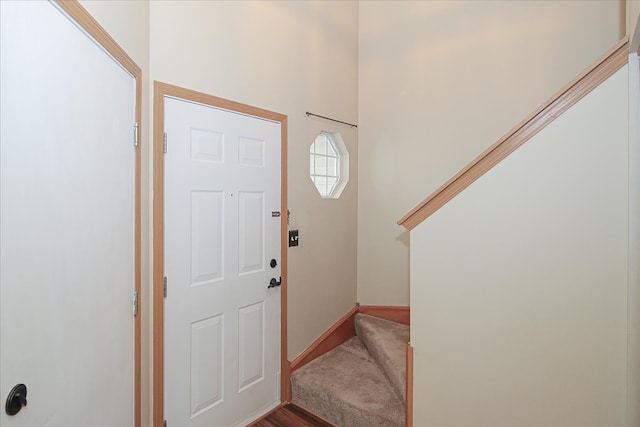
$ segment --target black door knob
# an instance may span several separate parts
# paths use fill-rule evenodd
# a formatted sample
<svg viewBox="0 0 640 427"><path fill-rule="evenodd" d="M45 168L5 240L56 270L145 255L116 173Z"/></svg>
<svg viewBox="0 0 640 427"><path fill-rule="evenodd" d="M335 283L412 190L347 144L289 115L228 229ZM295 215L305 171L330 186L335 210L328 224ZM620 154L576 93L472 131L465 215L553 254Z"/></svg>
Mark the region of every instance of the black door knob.
<svg viewBox="0 0 640 427"><path fill-rule="evenodd" d="M268 288L271 288L276 287L281 285L281 277L279 281L274 278L273 277L270 281L270 285L269 283Z"/></svg>
<svg viewBox="0 0 640 427"><path fill-rule="evenodd" d="M16 414L21 410L23 406L27 406L27 387L23 384L17 384L11 391L8 396L5 407L5 410L8 415L12 416Z"/></svg>

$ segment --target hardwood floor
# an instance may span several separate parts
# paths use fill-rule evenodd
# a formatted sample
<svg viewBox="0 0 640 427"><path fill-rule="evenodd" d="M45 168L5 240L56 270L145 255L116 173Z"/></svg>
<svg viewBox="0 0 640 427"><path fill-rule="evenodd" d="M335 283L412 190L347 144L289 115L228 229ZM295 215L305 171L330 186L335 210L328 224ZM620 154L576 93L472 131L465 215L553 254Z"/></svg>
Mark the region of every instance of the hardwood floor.
<svg viewBox="0 0 640 427"><path fill-rule="evenodd" d="M295 404L290 403L279 408L268 414L263 418L258 420L249 426L252 427L336 427L335 425L323 419L318 416L307 411L301 407Z"/></svg>

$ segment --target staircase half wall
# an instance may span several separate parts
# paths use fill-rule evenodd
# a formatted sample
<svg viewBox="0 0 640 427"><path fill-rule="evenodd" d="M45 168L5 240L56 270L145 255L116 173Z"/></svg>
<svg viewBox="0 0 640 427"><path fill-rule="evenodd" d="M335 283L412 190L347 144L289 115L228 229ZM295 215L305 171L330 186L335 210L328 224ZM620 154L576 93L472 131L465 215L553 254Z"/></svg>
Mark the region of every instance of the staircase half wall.
<svg viewBox="0 0 640 427"><path fill-rule="evenodd" d="M629 237L628 110L628 65L622 67L587 95L413 229L411 233L411 289L414 384L414 424L422 426L515 425L545 426L626 425L628 248Z"/></svg>

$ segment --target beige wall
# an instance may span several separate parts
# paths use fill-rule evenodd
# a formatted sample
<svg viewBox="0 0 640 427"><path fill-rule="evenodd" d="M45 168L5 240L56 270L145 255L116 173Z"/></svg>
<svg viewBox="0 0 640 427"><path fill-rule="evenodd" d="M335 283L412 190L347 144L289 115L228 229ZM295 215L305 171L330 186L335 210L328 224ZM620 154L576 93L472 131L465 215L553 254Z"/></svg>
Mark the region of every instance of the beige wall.
<svg viewBox="0 0 640 427"><path fill-rule="evenodd" d="M625 12L626 28L626 34L633 35L637 26L638 20L640 16L640 0L626 0L625 3L626 8Z"/></svg>
<svg viewBox="0 0 640 427"><path fill-rule="evenodd" d="M620 34L620 3L616 1L540 1L398 2L360 2L359 79L359 138L358 301L366 304L407 305L409 301L409 234L395 222L584 69L616 42Z"/></svg>
<svg viewBox="0 0 640 427"><path fill-rule="evenodd" d="M412 3L354 2L204 2L80 1L144 70L143 119L149 131L142 134L143 154L143 211L143 382L143 426L149 421L151 387L149 346L151 334L150 190L150 91L152 78L284 113L289 116L289 169L291 228L300 230L301 246L289 250L289 356L291 360L356 301L356 241L360 241L358 301L376 304L408 304L408 235L395 225L396 220L617 40L618 9L609 2L482 2L460 3L417 2ZM307 146L320 130L340 131L351 154L351 180L340 200L321 200L306 177ZM304 117L307 110L349 121L359 120L362 150L358 150L358 133L350 128ZM548 50L560 38L563 49ZM358 24L360 20L360 52L358 68ZM356 236L358 205L362 213ZM491 106L491 120L487 120L486 107ZM460 117L470 126L456 125Z"/></svg>
<svg viewBox="0 0 640 427"><path fill-rule="evenodd" d="M151 79L160 81L276 111L289 116L289 208L291 212L291 228L300 230L300 246L289 249L289 359L294 358L356 303L356 270L357 140L357 133L349 127L306 117L305 110L353 123L357 116L357 4L353 2L243 2L164 1L152 2L150 7ZM351 157L350 182L338 200L322 200L308 176L309 146L321 130L341 133Z"/></svg>
<svg viewBox="0 0 640 427"><path fill-rule="evenodd" d="M624 426L626 421L627 359L628 164L628 71L625 67L411 232L412 256L411 282L412 304L412 338L415 360L415 425L426 426L512 425L531 426Z"/></svg>
<svg viewBox="0 0 640 427"><path fill-rule="evenodd" d="M640 47L640 31L638 31L638 22L640 18L640 0L626 0L625 4L626 6L625 14L626 28L626 33L630 38L630 51L637 52Z"/></svg>
<svg viewBox="0 0 640 427"><path fill-rule="evenodd" d="M92 1L82 0L83 5L143 69L144 86L143 101L143 135L143 291L143 425L149 425L151 406L151 287L151 195L150 191L152 148L150 143L152 126L149 107L153 79L283 113L289 116L289 206L291 213L291 228L300 230L300 247L289 249L289 359L293 359L336 320L354 306L356 299L356 225L358 174L357 133L352 128L306 117L304 113L308 111L350 122L357 120L357 41L358 11L356 2L284 2ZM308 177L309 145L322 130L341 133L350 154L350 181L339 200L322 200Z"/></svg>

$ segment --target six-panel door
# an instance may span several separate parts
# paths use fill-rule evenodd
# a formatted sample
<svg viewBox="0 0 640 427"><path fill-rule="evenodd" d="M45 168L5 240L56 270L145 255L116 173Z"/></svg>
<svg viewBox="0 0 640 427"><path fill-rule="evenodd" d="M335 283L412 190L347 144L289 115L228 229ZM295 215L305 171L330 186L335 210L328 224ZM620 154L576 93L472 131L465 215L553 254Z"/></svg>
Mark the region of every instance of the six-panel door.
<svg viewBox="0 0 640 427"><path fill-rule="evenodd" d="M281 163L279 123L186 101L167 97L165 101L165 130L167 134L167 152L165 156L164 234L165 238L164 261L168 292L165 301L165 331L164 408L168 425L231 426L276 404L279 400L280 293L279 287L268 288L271 278L280 279L280 185ZM270 267L271 259L276 259L278 265Z"/></svg>

